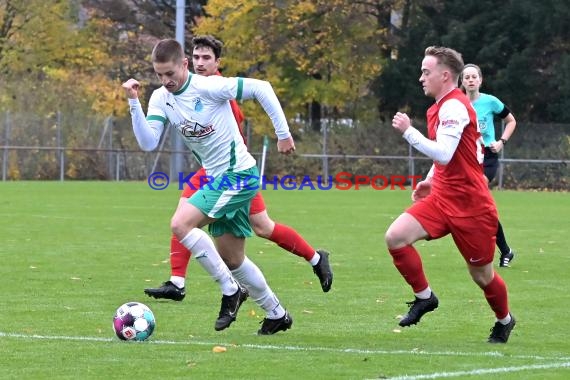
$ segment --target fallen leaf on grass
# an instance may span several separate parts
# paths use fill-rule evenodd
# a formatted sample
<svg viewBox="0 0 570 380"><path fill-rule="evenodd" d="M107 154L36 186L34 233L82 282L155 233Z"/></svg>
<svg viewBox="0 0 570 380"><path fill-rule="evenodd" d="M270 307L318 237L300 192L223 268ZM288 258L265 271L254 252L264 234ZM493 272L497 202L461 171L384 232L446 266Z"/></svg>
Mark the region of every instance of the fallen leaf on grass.
<svg viewBox="0 0 570 380"><path fill-rule="evenodd" d="M212 349L213 352L216 353L222 353L227 351L227 348L222 346L214 346Z"/></svg>

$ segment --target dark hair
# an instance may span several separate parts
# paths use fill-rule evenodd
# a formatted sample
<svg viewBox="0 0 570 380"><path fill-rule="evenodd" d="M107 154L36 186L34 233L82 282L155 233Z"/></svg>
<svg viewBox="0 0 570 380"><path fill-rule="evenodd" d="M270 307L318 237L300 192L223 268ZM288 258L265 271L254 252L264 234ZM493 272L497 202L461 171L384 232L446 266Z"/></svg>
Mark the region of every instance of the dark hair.
<svg viewBox="0 0 570 380"><path fill-rule="evenodd" d="M210 35L205 35L201 36L196 36L192 38L192 50L199 47L206 47L211 49L214 53L215 59L219 59L222 53L223 43L217 39Z"/></svg>
<svg viewBox="0 0 570 380"><path fill-rule="evenodd" d="M182 62L185 56L184 50L179 42L173 39L163 39L156 44L153 49L151 57L153 63L156 62L160 63L175 62L177 63Z"/></svg>
<svg viewBox="0 0 570 380"><path fill-rule="evenodd" d="M464 62L461 54L455 50L450 48L444 47L435 46L431 46L425 49L425 56L433 56L437 58L438 63L447 66L452 72L455 75L456 83L462 71L464 66Z"/></svg>

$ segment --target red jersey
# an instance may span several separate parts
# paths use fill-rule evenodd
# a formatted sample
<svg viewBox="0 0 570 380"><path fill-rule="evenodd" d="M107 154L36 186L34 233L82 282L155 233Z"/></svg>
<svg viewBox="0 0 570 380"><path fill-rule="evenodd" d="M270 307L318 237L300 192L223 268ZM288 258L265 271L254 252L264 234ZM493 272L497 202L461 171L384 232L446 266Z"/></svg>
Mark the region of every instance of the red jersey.
<svg viewBox="0 0 570 380"><path fill-rule="evenodd" d="M452 126L460 122L452 117L453 113L446 113L446 119L439 113L444 103L452 99L459 101L447 105L454 107L466 107L470 121L463 129L456 151L447 165L434 162L434 174L432 180L432 189L431 194L443 213L456 217L466 217L484 214L495 208L495 204L493 200L483 173L482 164L483 156L482 152L481 135L478 129L476 113L469 100L463 92L456 88L427 110L428 139L435 140L438 128Z"/></svg>

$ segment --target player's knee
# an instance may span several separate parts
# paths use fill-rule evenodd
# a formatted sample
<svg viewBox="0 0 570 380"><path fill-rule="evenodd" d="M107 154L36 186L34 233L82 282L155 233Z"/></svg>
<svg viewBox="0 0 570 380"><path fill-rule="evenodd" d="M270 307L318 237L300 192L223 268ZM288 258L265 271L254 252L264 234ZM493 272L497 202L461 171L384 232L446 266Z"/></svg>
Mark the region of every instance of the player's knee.
<svg viewBox="0 0 570 380"><path fill-rule="evenodd" d="M186 235L189 231L187 227L177 215L174 215L172 219L171 220L171 225L170 225L172 233L176 236L178 240L182 240Z"/></svg>
<svg viewBox="0 0 570 380"><path fill-rule="evenodd" d="M384 237L386 245L389 247L387 248L392 248L393 245L396 240L396 236L392 228L390 227L386 232Z"/></svg>
<svg viewBox="0 0 570 380"><path fill-rule="evenodd" d="M223 260L227 267L231 270L235 270L239 268L243 262L243 256L235 255L234 256L230 255L231 256L225 255L227 256L223 256Z"/></svg>
<svg viewBox="0 0 570 380"><path fill-rule="evenodd" d="M268 239L271 235L273 231L274 227L274 223L268 223L264 222L266 223L252 223L252 228L255 234L260 237Z"/></svg>
<svg viewBox="0 0 570 380"><path fill-rule="evenodd" d="M398 229L392 226L386 231L385 236L385 242L388 248L392 249L399 248L402 246L406 245L405 241L405 237L400 233L399 233Z"/></svg>
<svg viewBox="0 0 570 380"><path fill-rule="evenodd" d="M482 289L483 289L493 280L494 276L494 271L491 263L482 266L476 267L477 266L468 265L469 272L474 282Z"/></svg>
<svg viewBox="0 0 570 380"><path fill-rule="evenodd" d="M256 235L263 238L269 239L272 234L275 227L275 223L264 213L259 213L261 214L250 215L250 222L253 230Z"/></svg>
<svg viewBox="0 0 570 380"><path fill-rule="evenodd" d="M386 244L388 248L392 248L392 246L394 242L394 236L390 229L389 228L386 232L384 237L385 241Z"/></svg>

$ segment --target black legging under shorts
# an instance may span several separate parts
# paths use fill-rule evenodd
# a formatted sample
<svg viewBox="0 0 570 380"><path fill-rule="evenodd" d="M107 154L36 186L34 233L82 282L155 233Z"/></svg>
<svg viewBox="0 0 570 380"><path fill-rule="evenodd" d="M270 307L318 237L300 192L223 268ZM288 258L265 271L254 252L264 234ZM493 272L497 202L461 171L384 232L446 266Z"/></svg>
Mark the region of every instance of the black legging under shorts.
<svg viewBox="0 0 570 380"><path fill-rule="evenodd" d="M484 168L484 173L490 183L496 176L499 165L499 155L491 151L490 147L484 147L484 160L483 164Z"/></svg>

